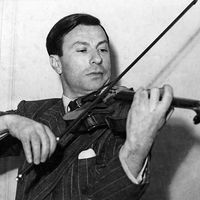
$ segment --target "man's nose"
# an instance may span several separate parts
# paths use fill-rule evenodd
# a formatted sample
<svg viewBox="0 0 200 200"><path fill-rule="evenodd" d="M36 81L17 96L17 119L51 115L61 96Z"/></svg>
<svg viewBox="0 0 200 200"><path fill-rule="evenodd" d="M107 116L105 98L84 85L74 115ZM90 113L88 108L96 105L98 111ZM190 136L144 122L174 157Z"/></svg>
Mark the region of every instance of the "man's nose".
<svg viewBox="0 0 200 200"><path fill-rule="evenodd" d="M91 55L90 64L101 64L102 62L102 58L99 51L93 51Z"/></svg>

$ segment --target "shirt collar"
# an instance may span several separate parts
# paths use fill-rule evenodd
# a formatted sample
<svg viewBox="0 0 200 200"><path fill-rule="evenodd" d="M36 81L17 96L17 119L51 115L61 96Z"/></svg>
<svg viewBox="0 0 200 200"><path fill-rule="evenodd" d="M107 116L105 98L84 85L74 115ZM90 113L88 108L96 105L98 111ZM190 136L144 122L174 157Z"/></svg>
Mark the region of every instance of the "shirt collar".
<svg viewBox="0 0 200 200"><path fill-rule="evenodd" d="M68 106L70 102L71 101L74 99L71 99L63 94L62 97L62 99L65 110L66 113L69 112Z"/></svg>

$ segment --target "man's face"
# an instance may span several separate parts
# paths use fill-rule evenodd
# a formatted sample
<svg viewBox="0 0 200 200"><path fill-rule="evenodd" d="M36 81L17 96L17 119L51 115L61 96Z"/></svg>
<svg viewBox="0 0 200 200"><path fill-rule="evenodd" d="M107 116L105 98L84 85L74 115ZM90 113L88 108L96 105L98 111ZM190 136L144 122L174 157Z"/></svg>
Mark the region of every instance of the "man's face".
<svg viewBox="0 0 200 200"><path fill-rule="evenodd" d="M107 38L103 30L100 26L94 26L78 25L64 37L63 44L63 56L59 57L62 68L61 78L63 86L64 94L70 98L74 98L85 95L100 88L102 86L109 81L110 77L110 69L111 67L109 46Z"/></svg>

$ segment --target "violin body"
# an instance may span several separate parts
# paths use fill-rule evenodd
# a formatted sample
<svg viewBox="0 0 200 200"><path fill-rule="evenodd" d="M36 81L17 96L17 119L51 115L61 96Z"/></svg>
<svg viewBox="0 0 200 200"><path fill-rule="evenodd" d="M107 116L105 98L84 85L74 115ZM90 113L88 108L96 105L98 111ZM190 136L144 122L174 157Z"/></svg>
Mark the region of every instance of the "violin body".
<svg viewBox="0 0 200 200"><path fill-rule="evenodd" d="M113 88L111 93L110 93L105 97L103 101L95 105L92 110L88 114L86 118L81 120L82 121L76 129L72 129L71 132L80 134L81 133L87 132L91 133L96 129L108 127L110 129L117 135L124 138L126 134L125 135L126 129L126 121L128 113L129 110L132 102L133 101L128 99L130 98L124 99L118 98L118 93L119 95L120 91L125 91L125 90L129 91L128 89L124 89L124 87L118 87L114 89ZM83 98L83 103L82 107L78 108L75 110L66 114L64 118L68 123L72 123L80 114L80 113L84 112L84 109L87 109L87 106L90 106L90 102L86 102ZM91 97L88 101L92 101ZM82 104L80 101L79 104Z"/></svg>

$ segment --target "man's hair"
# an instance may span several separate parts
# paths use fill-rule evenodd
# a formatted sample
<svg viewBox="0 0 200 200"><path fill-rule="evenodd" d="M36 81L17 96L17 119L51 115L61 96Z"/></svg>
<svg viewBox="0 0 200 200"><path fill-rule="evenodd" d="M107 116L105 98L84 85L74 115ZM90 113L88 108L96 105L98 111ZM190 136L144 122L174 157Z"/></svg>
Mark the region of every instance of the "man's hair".
<svg viewBox="0 0 200 200"><path fill-rule="evenodd" d="M80 25L96 25L101 27L105 33L108 40L109 42L109 38L105 30L101 24L99 19L89 14L78 13L76 14L72 14L65 17L60 20L53 26L48 35L46 41L46 46L48 54L51 55L51 54L61 56L63 55L62 47L63 43L63 40L64 36L77 26Z"/></svg>

